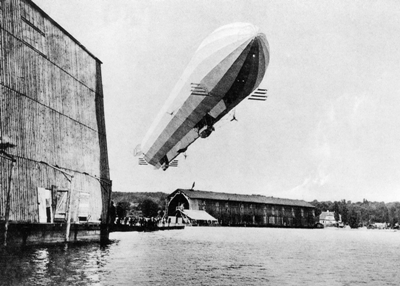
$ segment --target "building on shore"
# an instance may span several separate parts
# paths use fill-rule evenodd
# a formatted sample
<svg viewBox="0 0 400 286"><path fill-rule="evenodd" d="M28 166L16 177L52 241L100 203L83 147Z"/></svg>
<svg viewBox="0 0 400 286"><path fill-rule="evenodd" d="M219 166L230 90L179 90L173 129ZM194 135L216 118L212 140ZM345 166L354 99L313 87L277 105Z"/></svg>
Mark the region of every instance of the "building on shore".
<svg viewBox="0 0 400 286"><path fill-rule="evenodd" d="M214 217L221 225L241 226L239 225L254 226L298 227L314 227L316 222L315 211L315 207L309 203L301 200L297 200L268 197L260 195L250 195L210 192L189 189L177 189L168 196L168 216L171 217L175 216L182 217L183 221L194 223L210 223Z"/></svg>
<svg viewBox="0 0 400 286"><path fill-rule="evenodd" d="M328 210L325 212L321 212L320 216L319 217L319 223L320 223L325 227L336 226L336 227L340 225L341 227L342 225L341 215L339 213L339 221L336 221L335 216L335 212L331 212Z"/></svg>
<svg viewBox="0 0 400 286"><path fill-rule="evenodd" d="M14 243L30 244L62 241L97 240L108 238L107 215L111 192L104 112L101 70L101 61L92 54L79 42L30 0L1 0L0 5L0 202L0 243L4 245Z"/></svg>

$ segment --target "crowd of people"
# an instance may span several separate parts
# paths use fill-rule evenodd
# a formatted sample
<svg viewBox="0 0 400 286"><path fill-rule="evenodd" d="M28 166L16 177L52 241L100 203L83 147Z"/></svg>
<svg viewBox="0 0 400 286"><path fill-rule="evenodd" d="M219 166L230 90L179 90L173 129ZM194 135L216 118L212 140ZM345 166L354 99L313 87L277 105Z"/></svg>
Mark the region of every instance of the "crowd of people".
<svg viewBox="0 0 400 286"><path fill-rule="evenodd" d="M125 225L132 226L151 227L156 226L160 224L165 225L171 223L171 220L163 217L150 217L150 218L130 216L131 217L125 216L123 211L119 211L115 206L113 201L112 200L109 210L109 223L112 225Z"/></svg>

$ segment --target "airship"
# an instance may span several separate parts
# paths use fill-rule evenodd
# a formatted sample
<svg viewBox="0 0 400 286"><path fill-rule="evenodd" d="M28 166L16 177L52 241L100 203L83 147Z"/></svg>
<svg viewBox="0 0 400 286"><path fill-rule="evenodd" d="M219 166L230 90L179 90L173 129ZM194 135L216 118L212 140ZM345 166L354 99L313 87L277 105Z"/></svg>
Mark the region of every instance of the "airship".
<svg viewBox="0 0 400 286"><path fill-rule="evenodd" d="M175 159L180 153L185 153L189 146L199 138L207 138L215 130L214 125L246 98L254 100L265 100L267 89L258 88L264 77L270 56L269 46L265 34L261 33L258 27L249 23L233 23L219 28L204 39L173 89L170 95L149 129L141 144L136 147L135 154L140 156L139 165L151 165L165 170L170 166L176 166Z"/></svg>

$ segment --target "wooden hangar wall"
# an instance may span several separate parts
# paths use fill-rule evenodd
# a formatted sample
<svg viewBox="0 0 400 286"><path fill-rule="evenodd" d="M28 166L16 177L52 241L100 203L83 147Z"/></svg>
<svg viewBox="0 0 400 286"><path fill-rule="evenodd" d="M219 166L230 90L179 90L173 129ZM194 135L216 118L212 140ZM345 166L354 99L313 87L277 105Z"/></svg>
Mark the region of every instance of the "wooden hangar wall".
<svg viewBox="0 0 400 286"><path fill-rule="evenodd" d="M302 207L294 205L267 204L232 201L221 202L210 200L202 200L200 203L202 209L206 211L224 224L237 225L243 224L254 225L265 225L291 227L313 227L315 223L313 208L307 207Z"/></svg>
<svg viewBox="0 0 400 286"><path fill-rule="evenodd" d="M77 221L79 216L88 221L105 221L111 184L109 170L104 113L101 71L101 62L66 31L30 0L0 0L0 142L2 147L0 157L0 220L4 220L8 206L10 221L39 222L65 218L66 194L71 193L71 221ZM43 213L45 204L50 202L51 219ZM73 175L71 187L67 173ZM15 159L15 165L13 169L10 157Z"/></svg>

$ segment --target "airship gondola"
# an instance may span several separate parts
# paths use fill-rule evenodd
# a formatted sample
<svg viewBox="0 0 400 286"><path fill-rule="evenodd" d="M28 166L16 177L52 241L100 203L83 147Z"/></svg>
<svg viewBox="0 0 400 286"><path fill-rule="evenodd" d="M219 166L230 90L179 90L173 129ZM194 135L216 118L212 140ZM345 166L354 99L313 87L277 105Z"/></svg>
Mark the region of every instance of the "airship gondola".
<svg viewBox="0 0 400 286"><path fill-rule="evenodd" d="M246 97L253 100L266 100L266 89L257 89L264 77L269 61L269 46L265 36L256 26L246 23L236 23L221 27L213 32L203 41L172 91L167 101L154 121L142 142L138 153L142 156L141 165L146 163L165 170L169 167L171 162L181 153L185 152L192 143L199 138L207 138L214 130L214 124L227 114Z"/></svg>

